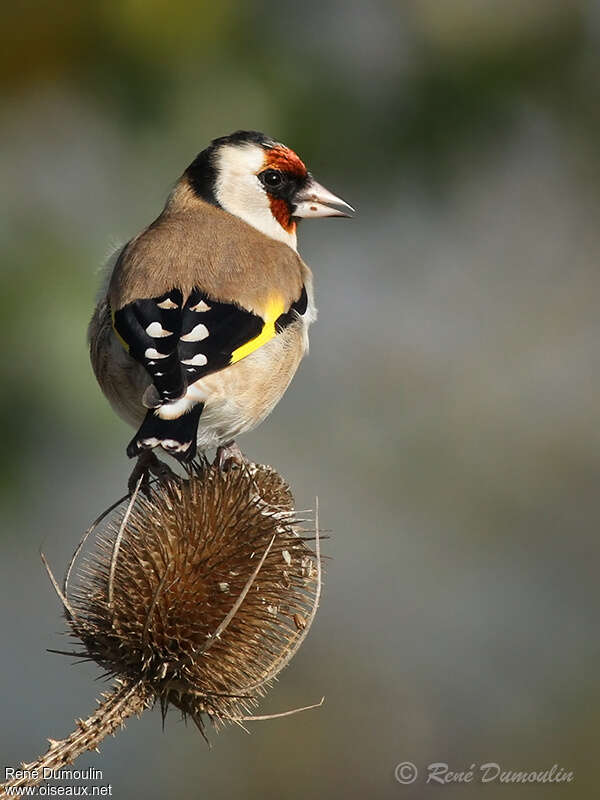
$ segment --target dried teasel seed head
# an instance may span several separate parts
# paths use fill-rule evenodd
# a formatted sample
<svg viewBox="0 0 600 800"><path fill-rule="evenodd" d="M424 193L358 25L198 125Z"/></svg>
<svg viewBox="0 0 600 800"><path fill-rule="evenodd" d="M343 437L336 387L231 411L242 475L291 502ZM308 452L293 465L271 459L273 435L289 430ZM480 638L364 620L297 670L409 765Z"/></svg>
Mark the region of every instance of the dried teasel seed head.
<svg viewBox="0 0 600 800"><path fill-rule="evenodd" d="M95 529L91 547L76 569L75 587L69 591L70 565L65 583L63 600L73 634L84 644L85 656L96 661L109 674L128 684L138 683L147 695L160 701L164 714L170 703L194 720L201 730L206 716L215 722L244 719L300 645L316 613L321 583L319 557L309 547L295 519L293 498L288 486L272 468L251 464L224 471L203 462L193 464L187 476L154 484L147 495L138 494L123 503Z"/></svg>

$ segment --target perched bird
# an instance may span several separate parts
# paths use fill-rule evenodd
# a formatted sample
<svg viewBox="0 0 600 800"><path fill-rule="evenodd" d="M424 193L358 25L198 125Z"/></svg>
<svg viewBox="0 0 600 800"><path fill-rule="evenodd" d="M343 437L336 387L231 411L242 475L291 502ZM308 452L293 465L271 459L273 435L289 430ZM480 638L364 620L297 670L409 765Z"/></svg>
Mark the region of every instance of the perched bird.
<svg viewBox="0 0 600 800"><path fill-rule="evenodd" d="M158 446L184 463L194 458L197 449L217 447L220 459L236 453L234 438L258 425L273 409L288 386L308 346L308 326L316 318L311 271L297 254L297 223L300 218L347 217L354 209L316 182L294 151L256 131L240 131L215 140L197 156L175 185L160 216L124 246L112 259L112 270L89 327L90 354L95 375L110 404L124 420L139 429L127 447L129 457L140 457L135 478L157 463L151 451Z"/></svg>

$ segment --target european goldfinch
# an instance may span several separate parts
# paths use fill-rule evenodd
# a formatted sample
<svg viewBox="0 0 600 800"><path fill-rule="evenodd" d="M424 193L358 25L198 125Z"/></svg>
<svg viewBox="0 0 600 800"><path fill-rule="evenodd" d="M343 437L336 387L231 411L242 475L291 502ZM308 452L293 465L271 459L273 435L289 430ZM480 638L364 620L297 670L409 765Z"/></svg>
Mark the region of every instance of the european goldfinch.
<svg viewBox="0 0 600 800"><path fill-rule="evenodd" d="M232 447L235 437L257 426L273 409L288 386L308 346L307 329L316 316L311 271L297 254L297 221L301 218L348 216L354 209L316 182L294 151L256 131L240 131L217 139L198 155L175 185L160 216L124 246L112 259L113 269L89 326L90 355L96 378L115 411L138 430L126 449L129 457L144 456L146 465L154 460L151 451L158 446L184 463L194 458L197 449Z"/></svg>

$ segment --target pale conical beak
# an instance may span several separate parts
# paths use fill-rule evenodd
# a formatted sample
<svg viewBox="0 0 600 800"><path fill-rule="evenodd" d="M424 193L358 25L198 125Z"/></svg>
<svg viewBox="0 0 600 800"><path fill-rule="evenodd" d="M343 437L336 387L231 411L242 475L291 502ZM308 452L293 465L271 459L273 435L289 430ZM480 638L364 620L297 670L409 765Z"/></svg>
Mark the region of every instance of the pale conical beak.
<svg viewBox="0 0 600 800"><path fill-rule="evenodd" d="M355 210L340 198L312 179L310 179L309 183L298 192L294 198L295 207L291 217L302 218L335 217L351 217Z"/></svg>

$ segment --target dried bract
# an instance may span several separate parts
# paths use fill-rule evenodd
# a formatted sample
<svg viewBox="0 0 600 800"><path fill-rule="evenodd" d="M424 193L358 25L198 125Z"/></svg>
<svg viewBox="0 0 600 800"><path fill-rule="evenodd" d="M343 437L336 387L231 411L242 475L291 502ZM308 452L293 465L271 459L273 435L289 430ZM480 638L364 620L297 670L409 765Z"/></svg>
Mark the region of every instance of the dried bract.
<svg viewBox="0 0 600 800"><path fill-rule="evenodd" d="M21 769L16 777L0 785L0 798L19 788L38 784L47 770L71 764L82 753L96 748L107 735L115 733L127 720L159 701L164 716L171 704L196 723L203 735L206 718L214 723L286 716L304 708L261 717L248 713L300 646L314 619L321 591L321 570L317 519L314 554L297 521L290 489L272 468L253 464L232 467L226 472L205 462L195 462L184 479L176 476L150 487L146 496L137 492L111 506L86 532L70 563L61 589L42 555L52 583L63 604L72 635L82 642L84 650L70 654L96 661L115 682L89 717L78 720L74 731L63 739L51 739L47 752Z"/></svg>
<svg viewBox="0 0 600 800"><path fill-rule="evenodd" d="M67 613L73 634L83 642L86 656L99 663L106 672L130 684L141 682L146 693L160 701L164 714L171 703L196 722L202 731L205 717L218 721L243 719L299 646L315 614L320 588L319 562L296 523L291 490L270 467L250 465L224 470L197 462L186 478L176 478L153 485L147 495L139 494L119 507L112 518L96 529L92 548L77 567L74 590L64 587Z"/></svg>

